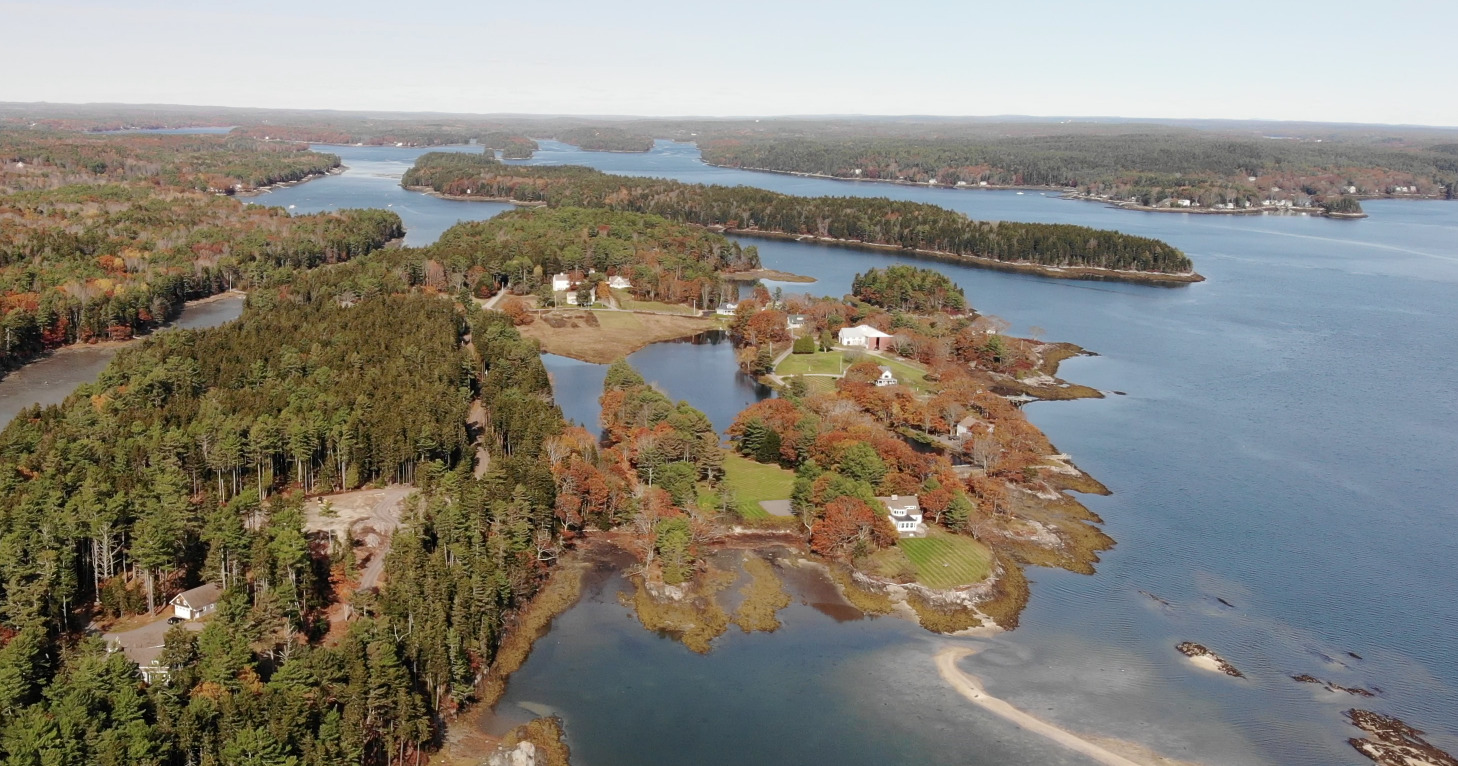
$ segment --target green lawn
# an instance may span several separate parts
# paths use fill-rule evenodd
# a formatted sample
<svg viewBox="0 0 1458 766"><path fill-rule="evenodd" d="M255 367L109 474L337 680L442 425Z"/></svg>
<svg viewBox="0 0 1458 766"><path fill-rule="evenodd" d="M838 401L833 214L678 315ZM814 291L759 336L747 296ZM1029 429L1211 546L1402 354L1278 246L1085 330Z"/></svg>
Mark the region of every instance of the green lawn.
<svg viewBox="0 0 1458 766"><path fill-rule="evenodd" d="M745 519L762 519L770 515L757 504L763 500L789 500L793 489L794 473L777 466L758 463L730 452L725 455L724 467L725 473L724 482L733 489L737 502L737 510ZM715 492L702 486L699 497L700 507L717 508L719 500Z"/></svg>
<svg viewBox="0 0 1458 766"><path fill-rule="evenodd" d="M917 570L917 579L921 584L934 588L949 588L980 582L990 574L992 563L991 553L983 544L968 536L953 534L931 526L929 536L924 538L904 538L898 540L898 544Z"/></svg>
<svg viewBox="0 0 1458 766"><path fill-rule="evenodd" d="M907 385L920 392L926 392L929 387L925 380L925 370L920 366L897 359L867 354L866 359L879 365L889 367L902 385Z"/></svg>
<svg viewBox="0 0 1458 766"><path fill-rule="evenodd" d="M812 376L797 378L803 380L806 385L807 394L827 393L834 391L836 387L837 378Z"/></svg>
<svg viewBox="0 0 1458 766"><path fill-rule="evenodd" d="M829 374L838 375L842 374L842 351L830 351L811 354L789 354L774 371L781 376L807 374Z"/></svg>

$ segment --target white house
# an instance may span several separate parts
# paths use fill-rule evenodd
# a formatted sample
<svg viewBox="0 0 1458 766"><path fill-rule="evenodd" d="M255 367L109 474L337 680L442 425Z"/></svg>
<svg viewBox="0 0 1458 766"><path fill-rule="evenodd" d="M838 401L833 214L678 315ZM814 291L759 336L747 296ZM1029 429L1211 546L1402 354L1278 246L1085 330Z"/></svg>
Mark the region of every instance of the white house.
<svg viewBox="0 0 1458 766"><path fill-rule="evenodd" d="M971 435L981 421L975 415L968 415L962 419L955 425L954 434L957 438L964 438Z"/></svg>
<svg viewBox="0 0 1458 766"><path fill-rule="evenodd" d="M736 314L738 303L721 303L716 310L717 315L732 316Z"/></svg>
<svg viewBox="0 0 1458 766"><path fill-rule="evenodd" d="M624 276L610 276L607 281L610 289L627 289L631 287L631 281Z"/></svg>
<svg viewBox="0 0 1458 766"><path fill-rule="evenodd" d="M787 329L791 330L791 331L803 328L807 319L806 315L800 314L791 314L787 316Z"/></svg>
<svg viewBox="0 0 1458 766"><path fill-rule="evenodd" d="M563 292L571 290L573 286L573 281L569 275L565 273L560 273L552 276L552 290L556 292Z"/></svg>
<svg viewBox="0 0 1458 766"><path fill-rule="evenodd" d="M883 387L896 385L899 382L890 368L882 365L880 368L881 373L879 378L875 382L876 387Z"/></svg>
<svg viewBox="0 0 1458 766"><path fill-rule="evenodd" d="M841 328L838 333L838 339L839 345L850 347L863 347L874 350L881 350L888 347L892 336L868 325L863 324L855 327Z"/></svg>
<svg viewBox="0 0 1458 766"><path fill-rule="evenodd" d="M923 517L918 500L915 496L903 497L893 495L889 497L880 497L876 498L887 508L888 517L902 537L911 537L925 534L927 530L922 521Z"/></svg>
<svg viewBox="0 0 1458 766"><path fill-rule="evenodd" d="M173 598L171 602L176 616L186 620L194 620L214 611L222 592L221 586L215 583L209 583L184 592Z"/></svg>

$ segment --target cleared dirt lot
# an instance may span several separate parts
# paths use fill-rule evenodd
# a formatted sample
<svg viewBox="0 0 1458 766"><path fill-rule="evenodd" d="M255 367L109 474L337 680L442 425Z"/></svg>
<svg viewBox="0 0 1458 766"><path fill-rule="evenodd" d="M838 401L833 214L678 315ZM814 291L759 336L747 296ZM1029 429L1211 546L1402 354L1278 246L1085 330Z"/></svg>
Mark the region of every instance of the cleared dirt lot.
<svg viewBox="0 0 1458 766"><path fill-rule="evenodd" d="M308 532L327 532L347 546L358 540L362 548L357 554L366 564L355 589L361 590L377 586L393 534L399 525L403 501L414 490L410 485L396 484L377 489L369 489L336 494L310 500L305 507L306 514L305 527ZM325 513L326 503L331 512Z"/></svg>

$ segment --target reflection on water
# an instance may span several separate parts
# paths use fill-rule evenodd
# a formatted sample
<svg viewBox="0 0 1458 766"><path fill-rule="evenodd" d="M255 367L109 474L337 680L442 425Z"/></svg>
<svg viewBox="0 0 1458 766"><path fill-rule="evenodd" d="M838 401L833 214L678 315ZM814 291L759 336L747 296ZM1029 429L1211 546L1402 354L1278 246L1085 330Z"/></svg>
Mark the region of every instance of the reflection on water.
<svg viewBox="0 0 1458 766"><path fill-rule="evenodd" d="M44 406L59 404L79 386L94 381L120 348L116 345L94 346L81 345L60 349L5 376L0 382L0 427L9 423L21 410L36 404ZM188 329L200 329L217 326L237 318L243 310L244 298L240 295L187 305L170 326Z"/></svg>
<svg viewBox="0 0 1458 766"><path fill-rule="evenodd" d="M582 602L559 618L512 679L495 715L483 717L487 729L498 734L547 710L563 717L574 758L590 764L868 764L1090 764L1086 760L968 703L940 679L933 666L933 655L949 642L897 618L851 619L853 611L820 575L791 566L778 568L794 601L779 614L784 626L773 634L745 634L734 627L716 640L709 655L694 654L673 638L646 631L618 597L632 588L620 575L595 579L586 586ZM1117 672L1106 684L1093 677L1081 683L1101 693L1102 711L1075 711L1062 702L1034 697L1037 714L1063 726L1103 724L1108 719L1141 720L1158 705L1143 698L1140 684L1122 683ZM1140 739L1157 741L1177 754L1195 746L1214 763L1257 763L1240 737L1216 719L1199 722L1160 721L1168 730L1135 732ZM1041 683L1056 687L1055 671L1031 667L1032 657L1018 665ZM968 662L968 672L980 673L993 663L1008 665L1008 653L995 653L991 663ZM1211 712L1195 698L1183 697L1184 711ZM975 643L996 650L999 641Z"/></svg>
<svg viewBox="0 0 1458 766"><path fill-rule="evenodd" d="M350 208L378 208L391 210L399 215L406 229L405 245L424 246L435 242L445 230L459 222L487 219L514 207L504 203L452 201L400 188L400 179L419 155L431 151L468 152L480 153L482 148L474 146L455 146L424 148L371 147L318 145L312 149L339 155L346 168L346 172L271 191L244 200L249 203L284 207L292 213L308 213Z"/></svg>
<svg viewBox="0 0 1458 766"><path fill-rule="evenodd" d="M626 357L648 383L655 385L674 401L685 400L705 413L718 431L723 432L732 424L734 417L748 405L769 397L773 391L739 370L732 343L724 331L713 330L684 339L653 344ZM543 354L543 361L552 377L554 397L568 419L596 432L601 426L599 400L607 367L550 354Z"/></svg>

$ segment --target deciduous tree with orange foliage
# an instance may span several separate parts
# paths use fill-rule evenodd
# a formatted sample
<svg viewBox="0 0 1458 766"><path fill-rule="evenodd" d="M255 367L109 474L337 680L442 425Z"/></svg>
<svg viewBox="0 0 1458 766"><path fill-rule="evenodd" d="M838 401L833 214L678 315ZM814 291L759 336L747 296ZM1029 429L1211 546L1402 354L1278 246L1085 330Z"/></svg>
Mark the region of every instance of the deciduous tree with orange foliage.
<svg viewBox="0 0 1458 766"><path fill-rule="evenodd" d="M863 556L895 543L897 534L889 519L862 500L854 497L842 496L828 503L819 520L812 527L810 540L811 550L828 557L845 559Z"/></svg>

